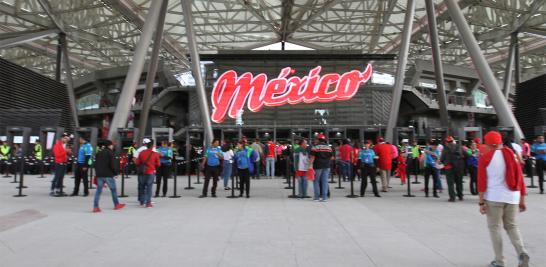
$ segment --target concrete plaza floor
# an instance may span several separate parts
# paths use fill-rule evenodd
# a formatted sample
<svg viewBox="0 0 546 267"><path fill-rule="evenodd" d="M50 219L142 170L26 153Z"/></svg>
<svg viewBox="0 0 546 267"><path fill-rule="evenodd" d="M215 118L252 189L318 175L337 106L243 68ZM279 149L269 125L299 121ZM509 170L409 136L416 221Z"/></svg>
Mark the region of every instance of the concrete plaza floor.
<svg viewBox="0 0 546 267"><path fill-rule="evenodd" d="M467 195L464 202L448 203L445 190L440 199L426 198L420 190L424 185L414 185L416 198L403 198L404 188L399 185L399 179L391 179L394 186L391 192L382 194L383 198L374 198L370 192L365 198L345 198L350 184L344 182L345 190L333 189L332 199L326 203L286 198L291 193L281 179L251 181L251 199L227 199L228 192L220 188L217 198L197 199L202 185L195 185L195 190L182 190L188 184L185 177L178 179L178 191L183 198L157 198L153 209L139 208L136 199L136 177L126 180L128 197L121 200L128 204L124 210L114 211L108 189L104 192L101 200L102 214L91 214L92 196L56 198L48 196L50 177L43 179L27 175L25 180L29 188L23 192L29 196L22 198L11 197L17 191L9 178L0 178L0 266L257 266L417 266L486 266L493 258L485 217L478 213L477 197ZM538 189L531 189L528 198L528 211L518 216L520 227L531 258L532 266L546 266L546 196L537 194ZM505 235L505 253L509 266L517 266L514 250ZM74 180L67 178L65 184L69 193L72 189ZM468 193L468 182L464 188Z"/></svg>

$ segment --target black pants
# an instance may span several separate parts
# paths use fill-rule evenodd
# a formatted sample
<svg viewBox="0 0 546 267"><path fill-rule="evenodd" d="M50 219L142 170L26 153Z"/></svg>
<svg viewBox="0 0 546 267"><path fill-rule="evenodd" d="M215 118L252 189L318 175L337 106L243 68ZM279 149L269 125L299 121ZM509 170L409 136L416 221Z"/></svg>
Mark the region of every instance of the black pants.
<svg viewBox="0 0 546 267"><path fill-rule="evenodd" d="M433 195L437 197L437 190L438 190L437 186L439 183L439 173L440 171L434 167L430 166L427 166L424 171L425 185L425 193L427 197L429 194L429 182L431 175L433 179L432 183L433 187Z"/></svg>
<svg viewBox="0 0 546 267"><path fill-rule="evenodd" d="M202 194L206 196L208 192L209 183L211 178L213 179L213 182L211 191L211 195L214 196L216 195L216 190L218 182L220 171L220 166L206 166L205 169L205 179Z"/></svg>
<svg viewBox="0 0 546 267"><path fill-rule="evenodd" d="M377 187L376 174L377 172L375 166L367 165L369 164L365 164L360 167L361 171L361 180L360 195L364 197L367 186L368 180L368 175L370 178L370 183L371 183L374 195L379 195L378 189Z"/></svg>
<svg viewBox="0 0 546 267"><path fill-rule="evenodd" d="M462 176L457 169L450 169L446 171L446 177L447 181L450 200L454 200L456 196L460 199L464 198L463 197L463 193Z"/></svg>
<svg viewBox="0 0 546 267"><path fill-rule="evenodd" d="M155 197L159 196L159 194L162 182L163 180L162 196L166 196L168 189L168 178L170 177L171 171L171 167L170 163L166 164L161 164L157 173L156 174L156 188Z"/></svg>
<svg viewBox="0 0 546 267"><path fill-rule="evenodd" d="M536 159L536 171L539 178L539 187L541 192L544 192L544 171L546 166L546 162L544 160L540 159Z"/></svg>
<svg viewBox="0 0 546 267"><path fill-rule="evenodd" d="M249 169L238 169L239 180L240 184L239 188L240 190L240 196L243 196L243 192L245 192L247 197L248 195L249 197L250 183L250 176Z"/></svg>
<svg viewBox="0 0 546 267"><path fill-rule="evenodd" d="M524 167L524 171L528 178L529 177L533 177L532 161L531 158L527 157L525 157L524 160L525 164Z"/></svg>
<svg viewBox="0 0 546 267"><path fill-rule="evenodd" d="M477 167L473 166L469 166L468 168L470 176L470 191L472 195L476 195L478 194L477 189Z"/></svg>
<svg viewBox="0 0 546 267"><path fill-rule="evenodd" d="M73 196L79 194L79 187L83 179L84 192L84 196L89 194L89 187L88 172L88 167L82 164L78 164L76 168L74 184Z"/></svg>
<svg viewBox="0 0 546 267"><path fill-rule="evenodd" d="M411 174L415 175L417 181L418 173L419 175L420 165L419 167L420 162L418 158L412 158L408 160L408 165L407 169L408 179L411 178Z"/></svg>

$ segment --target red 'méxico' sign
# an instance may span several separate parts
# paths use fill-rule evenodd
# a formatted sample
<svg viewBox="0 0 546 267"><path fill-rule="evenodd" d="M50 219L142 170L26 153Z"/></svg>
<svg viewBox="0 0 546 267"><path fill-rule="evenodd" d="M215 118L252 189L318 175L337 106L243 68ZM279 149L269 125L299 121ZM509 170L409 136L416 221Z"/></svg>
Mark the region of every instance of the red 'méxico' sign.
<svg viewBox="0 0 546 267"><path fill-rule="evenodd" d="M353 70L343 74L331 73L320 75L322 67L318 66L310 70L308 75L301 78L296 76L288 76L296 72L290 67L283 68L277 78L272 79L268 81L268 77L262 73L255 76L249 72L244 73L238 77L236 72L232 70L223 73L218 79L212 92L211 98L213 109L211 118L213 122L220 123L225 119L226 115L234 119L247 101L248 109L253 112L257 112L264 106L272 107L290 104L322 102L329 102L337 100L349 100L356 94L360 85L367 82L371 78L373 71L369 63L364 71Z"/></svg>

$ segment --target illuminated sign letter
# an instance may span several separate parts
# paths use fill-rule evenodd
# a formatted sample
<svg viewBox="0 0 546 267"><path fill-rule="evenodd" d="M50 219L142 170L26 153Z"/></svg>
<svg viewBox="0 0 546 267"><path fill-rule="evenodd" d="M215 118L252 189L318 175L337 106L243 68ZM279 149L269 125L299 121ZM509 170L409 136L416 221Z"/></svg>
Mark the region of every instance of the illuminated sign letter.
<svg viewBox="0 0 546 267"><path fill-rule="evenodd" d="M235 119L247 101L247 108L253 112L257 112L264 106L274 107L289 104L293 105L300 103L329 102L338 100L349 100L356 94L361 84L366 83L371 77L373 72L372 67L369 63L364 71L353 70L344 74L330 73L320 76L321 67L318 66L310 70L308 75L301 78L296 76L288 77L296 72L290 67L283 68L277 77L268 81L267 76L263 73L255 76L249 72L244 73L238 78L236 71L231 70L224 73L219 77L212 91L211 99L213 108L211 119L217 123L222 123L226 116Z"/></svg>

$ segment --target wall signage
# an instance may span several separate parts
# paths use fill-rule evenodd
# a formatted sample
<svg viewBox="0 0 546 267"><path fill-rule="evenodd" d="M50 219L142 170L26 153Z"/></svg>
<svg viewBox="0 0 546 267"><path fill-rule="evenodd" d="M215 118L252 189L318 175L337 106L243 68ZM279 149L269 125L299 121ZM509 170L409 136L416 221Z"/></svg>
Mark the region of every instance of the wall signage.
<svg viewBox="0 0 546 267"><path fill-rule="evenodd" d="M320 74L322 67L318 66L310 70L307 76L301 77L293 76L296 70L290 67L283 68L277 77L270 79L263 73L254 76L250 71L239 76L232 70L223 73L218 79L212 91L211 98L213 108L211 118L213 122L219 123L223 122L226 116L235 119L246 103L249 110L256 113L265 106L272 107L288 104L294 105L302 102L308 104L318 102L327 102L349 100L356 94L361 84L365 84L371 77L373 72L372 65L368 64L364 71L353 70L342 74L334 73Z"/></svg>

